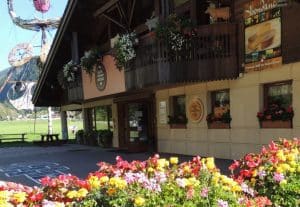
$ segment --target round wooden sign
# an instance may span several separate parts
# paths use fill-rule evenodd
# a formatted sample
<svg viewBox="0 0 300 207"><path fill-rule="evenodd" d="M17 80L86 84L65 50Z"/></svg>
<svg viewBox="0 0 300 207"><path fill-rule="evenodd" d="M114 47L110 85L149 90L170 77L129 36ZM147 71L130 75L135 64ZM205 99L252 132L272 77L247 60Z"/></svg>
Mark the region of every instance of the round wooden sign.
<svg viewBox="0 0 300 207"><path fill-rule="evenodd" d="M102 63L98 63L96 66L96 70L95 77L96 85L98 89L98 90L102 91L106 88L107 80L107 76L105 68L103 64Z"/></svg>
<svg viewBox="0 0 300 207"><path fill-rule="evenodd" d="M188 106L188 113L189 119L193 122L199 122L203 119L204 113L204 106L200 98L199 97L195 97L191 99Z"/></svg>

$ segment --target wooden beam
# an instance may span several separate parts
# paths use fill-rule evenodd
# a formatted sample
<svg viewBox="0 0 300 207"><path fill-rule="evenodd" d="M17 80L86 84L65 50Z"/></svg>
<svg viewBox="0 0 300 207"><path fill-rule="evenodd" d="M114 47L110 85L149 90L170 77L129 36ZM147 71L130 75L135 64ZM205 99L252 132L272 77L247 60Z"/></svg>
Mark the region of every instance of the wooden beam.
<svg viewBox="0 0 300 207"><path fill-rule="evenodd" d="M137 0L133 0L133 1L130 13L129 22L129 26L131 27L133 15L135 7L136 1Z"/></svg>
<svg viewBox="0 0 300 207"><path fill-rule="evenodd" d="M121 23L114 19L105 14L102 14L102 16L106 18L112 22L116 24L124 29L126 29L126 26L122 25Z"/></svg>
<svg viewBox="0 0 300 207"><path fill-rule="evenodd" d="M93 15L94 15L94 17L100 16L101 15L107 10L114 5L120 1L118 0L111 0L105 4L100 8L96 11L95 11Z"/></svg>
<svg viewBox="0 0 300 207"><path fill-rule="evenodd" d="M118 4L118 8L122 18L124 18L124 19L126 23L126 27L127 25L126 29L129 29L129 23L123 8L120 2L118 2L117 6Z"/></svg>

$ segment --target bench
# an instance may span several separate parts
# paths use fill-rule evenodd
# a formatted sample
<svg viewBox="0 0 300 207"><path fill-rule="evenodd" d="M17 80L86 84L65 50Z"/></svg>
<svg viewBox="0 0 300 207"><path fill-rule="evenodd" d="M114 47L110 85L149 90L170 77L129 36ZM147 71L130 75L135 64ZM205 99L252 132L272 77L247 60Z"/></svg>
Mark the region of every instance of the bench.
<svg viewBox="0 0 300 207"><path fill-rule="evenodd" d="M23 133L19 134L0 134L0 144L3 141L18 141L25 142L25 139L26 133Z"/></svg>
<svg viewBox="0 0 300 207"><path fill-rule="evenodd" d="M59 141L59 134L41 134L41 142L44 142L46 137L46 142L53 142L55 137L56 142L57 141Z"/></svg>

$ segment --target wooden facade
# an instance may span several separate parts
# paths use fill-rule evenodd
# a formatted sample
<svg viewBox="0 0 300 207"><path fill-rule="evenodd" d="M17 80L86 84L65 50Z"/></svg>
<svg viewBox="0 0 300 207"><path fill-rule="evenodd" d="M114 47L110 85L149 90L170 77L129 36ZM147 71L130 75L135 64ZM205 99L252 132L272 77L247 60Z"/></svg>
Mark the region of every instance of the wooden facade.
<svg viewBox="0 0 300 207"><path fill-rule="evenodd" d="M164 84L172 84L194 82L228 79L233 79L238 76L237 53L237 46L236 25L231 23L220 23L218 24L198 26L196 35L186 42L183 48L180 52L170 53L164 43L156 40L153 33L149 34L142 38L136 52L137 56L126 70L126 86L128 90L145 88L146 87Z"/></svg>

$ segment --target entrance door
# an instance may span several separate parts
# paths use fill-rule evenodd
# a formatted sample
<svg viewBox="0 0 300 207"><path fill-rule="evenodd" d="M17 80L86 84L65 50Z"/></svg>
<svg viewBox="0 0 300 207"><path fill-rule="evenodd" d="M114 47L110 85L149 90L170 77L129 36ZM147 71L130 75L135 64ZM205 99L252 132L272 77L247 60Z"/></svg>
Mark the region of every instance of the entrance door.
<svg viewBox="0 0 300 207"><path fill-rule="evenodd" d="M154 136L153 127L154 125L152 107L154 105L149 101L145 100L143 101L139 101L126 103L122 103L119 109L124 111L119 111L123 118L124 122L119 124L120 133L119 142L121 148L125 148L133 152L140 152L144 151L153 150L154 146L153 145Z"/></svg>

